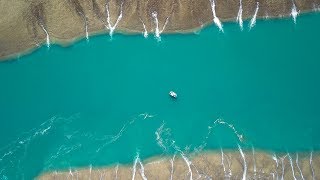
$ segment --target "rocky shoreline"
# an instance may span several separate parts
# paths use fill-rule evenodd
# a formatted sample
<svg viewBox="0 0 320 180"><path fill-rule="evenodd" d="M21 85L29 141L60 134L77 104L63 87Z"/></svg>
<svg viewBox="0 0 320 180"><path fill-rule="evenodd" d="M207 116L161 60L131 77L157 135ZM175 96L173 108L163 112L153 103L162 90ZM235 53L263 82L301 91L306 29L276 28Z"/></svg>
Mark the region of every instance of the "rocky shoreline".
<svg viewBox="0 0 320 180"><path fill-rule="evenodd" d="M146 37L151 33L158 39L161 33L182 33L191 32L204 26L211 23L215 23L222 32L223 30L223 22L228 21L237 21L241 27L243 20L250 19L253 24L256 18L264 18L285 17L292 16L294 20L300 12L314 11L320 9L320 0L306 0L302 1L294 0L187 0L53 0L49 1L41 0L23 0L19 1L3 0L0 3L0 59L6 59L19 53L29 51L45 43L49 47L51 43L68 44L83 36L88 38L90 34L98 33L108 33L111 35L116 31L136 34L140 33Z"/></svg>

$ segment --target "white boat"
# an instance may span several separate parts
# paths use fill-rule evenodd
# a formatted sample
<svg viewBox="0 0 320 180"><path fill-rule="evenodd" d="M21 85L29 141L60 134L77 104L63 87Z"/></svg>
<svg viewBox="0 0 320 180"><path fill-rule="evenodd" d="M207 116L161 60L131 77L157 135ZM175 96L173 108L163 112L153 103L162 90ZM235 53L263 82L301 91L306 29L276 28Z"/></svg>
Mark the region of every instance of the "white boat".
<svg viewBox="0 0 320 180"><path fill-rule="evenodd" d="M177 98L177 93L173 92L175 91L170 91L169 94L172 98Z"/></svg>

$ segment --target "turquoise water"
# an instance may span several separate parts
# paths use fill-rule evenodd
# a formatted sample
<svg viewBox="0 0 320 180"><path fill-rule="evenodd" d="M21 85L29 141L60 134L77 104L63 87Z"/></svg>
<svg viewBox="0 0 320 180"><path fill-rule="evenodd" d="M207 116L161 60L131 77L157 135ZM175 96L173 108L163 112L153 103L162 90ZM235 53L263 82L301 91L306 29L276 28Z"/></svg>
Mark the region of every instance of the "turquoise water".
<svg viewBox="0 0 320 180"><path fill-rule="evenodd" d="M95 166L132 162L138 152L143 159L156 155L173 153L178 149L194 152L202 149L213 150L222 148L235 149L239 143L244 149L253 147L268 151L303 151L318 150L320 143L320 73L319 68L320 14L310 14L299 17L296 25L289 19L281 20L259 21L250 32L247 27L242 33L236 23L224 23L225 34L220 32L215 26L211 26L196 34L186 35L163 35L160 43L151 36L145 40L142 35L136 36L114 35L112 39L105 35L90 38L89 42L84 40L66 48L52 45L50 49L43 47L29 55L20 58L14 61L0 63L0 148L0 179L30 179L42 172L52 169L68 169L72 167ZM176 101L167 96L170 90L176 91L179 97ZM219 118L235 128L230 128L224 124L214 123ZM153 117L144 118L143 113L147 113ZM241 142L237 135L244 135ZM157 140L156 132L162 135Z"/></svg>

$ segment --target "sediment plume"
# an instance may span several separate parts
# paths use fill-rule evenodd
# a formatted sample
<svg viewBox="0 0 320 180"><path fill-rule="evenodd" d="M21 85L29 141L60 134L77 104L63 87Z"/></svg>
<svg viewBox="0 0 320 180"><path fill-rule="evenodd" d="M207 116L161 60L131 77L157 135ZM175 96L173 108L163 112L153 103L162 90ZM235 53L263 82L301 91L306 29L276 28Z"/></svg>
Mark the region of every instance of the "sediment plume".
<svg viewBox="0 0 320 180"><path fill-rule="evenodd" d="M79 179L140 179L224 179L316 179L320 177L320 153L296 153L296 158L294 162L292 158L292 153L286 153L272 154L262 151L247 151L242 149L239 144L238 151L233 151L227 150L219 152L204 152L191 156L177 153L172 156L168 156L153 158L151 160L141 161L138 153L133 161L133 165L128 164L124 165L117 164L114 166L95 168L90 168L71 169L64 171L45 172L36 178L43 180L56 179L66 179L70 178Z"/></svg>
<svg viewBox="0 0 320 180"><path fill-rule="evenodd" d="M266 0L185 0L52 0L48 1L42 0L26 0L22 1L2 0L0 4L0 59L6 59L20 53L26 52L45 43L49 48L51 43L57 43L66 45L81 37L86 37L88 41L90 34L105 33L111 36L116 32L140 34L147 38L151 32L159 40L162 33L181 33L192 32L208 24L214 23L221 32L223 32L223 22L228 21L238 21L241 30L243 27L243 21L247 19L252 19L248 28L253 28L257 18L265 18L292 17L293 21L297 23L297 16L301 13L309 11L319 11L320 4L320 0L306 0L302 1L292 0L280 0L276 1Z"/></svg>

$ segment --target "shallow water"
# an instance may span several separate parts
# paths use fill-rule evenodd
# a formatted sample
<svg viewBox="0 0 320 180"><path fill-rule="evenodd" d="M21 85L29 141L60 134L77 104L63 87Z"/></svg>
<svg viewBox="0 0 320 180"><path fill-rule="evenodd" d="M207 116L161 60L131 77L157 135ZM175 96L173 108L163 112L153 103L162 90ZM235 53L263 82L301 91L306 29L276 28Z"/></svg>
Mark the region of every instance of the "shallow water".
<svg viewBox="0 0 320 180"><path fill-rule="evenodd" d="M14 61L0 63L0 122L0 179L30 179L47 170L86 166L98 166L132 162L138 151L142 159L164 153L171 154L178 150L189 152L200 151L204 149L237 149L239 144L243 149L254 147L262 150L278 152L289 152L318 150L320 141L320 108L319 104L320 96L319 46L320 14L309 14L298 17L296 26L291 19L265 21L260 19L254 28L249 31L249 22L244 22L245 28L242 32L236 23L224 23L224 33L219 32L217 27L211 26L196 34L186 35L162 35L160 43L151 35L146 39L141 35L137 36L115 35L111 38L105 35L90 38L89 42L84 40L66 48L52 45L50 49L43 47L29 55L21 57ZM178 100L173 100L167 95L170 90L178 92ZM147 118L144 113L152 116Z"/></svg>

